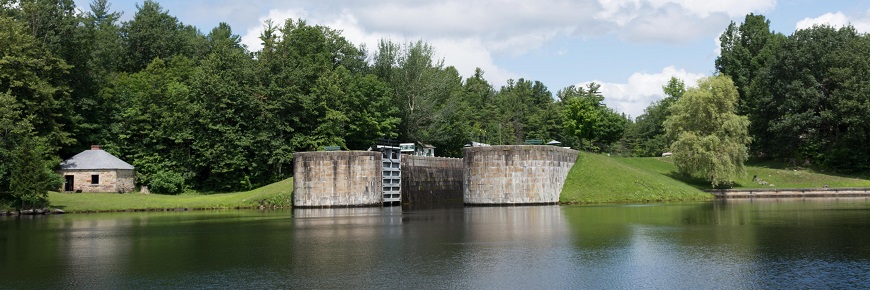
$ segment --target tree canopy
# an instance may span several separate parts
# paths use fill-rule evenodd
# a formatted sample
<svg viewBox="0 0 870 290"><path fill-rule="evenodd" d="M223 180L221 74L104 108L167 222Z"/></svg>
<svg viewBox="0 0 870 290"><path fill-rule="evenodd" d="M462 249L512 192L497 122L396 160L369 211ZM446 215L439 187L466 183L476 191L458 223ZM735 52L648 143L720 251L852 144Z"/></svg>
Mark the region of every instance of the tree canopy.
<svg viewBox="0 0 870 290"><path fill-rule="evenodd" d="M604 98L599 91L600 85L591 82L586 89L570 86L557 94L564 104L564 127L567 132L580 140L584 147L597 151L604 145L618 141L623 135L627 122L627 118L617 113L603 104Z"/></svg>
<svg viewBox="0 0 870 290"><path fill-rule="evenodd" d="M727 155L704 160L745 160L745 136L735 130L745 124L736 114L748 116L753 143L748 152L760 158L775 158L851 171L870 169L870 130L867 76L869 68L867 36L849 27L837 29L821 25L786 36L770 31L769 21L762 15L748 14L742 24L731 23L722 35L722 53L714 64L719 75L689 90L675 77L663 88L664 98L652 104L634 121L608 107L597 84L553 90L540 81L520 77L495 87L487 80L481 68L468 77L439 58L436 49L422 40L400 43L385 39L371 52L345 38L341 31L297 19L267 20L260 38L262 49L250 51L226 22L205 30L187 25L153 1L144 1L126 22L107 0L94 0L83 14L72 0L8 0L0 8L0 126L0 202L20 203L23 199L12 194L25 188L58 187L52 174L25 186L13 175L51 172L60 160L96 144L137 167L139 185L159 184L172 193L187 189L222 192L248 189L292 176L293 153L334 145L349 150L364 150L382 138L430 144L438 148L439 155L460 157L465 143L522 144L526 139L559 140L565 146L586 150L640 156L657 156L669 147L687 152L689 145L711 152L724 149ZM714 184L726 183L730 172L739 172L739 166L724 162L705 171ZM715 119L703 128L686 114L701 114ZM13 162L27 163L28 173L13 171ZM723 77L733 78L732 91ZM712 102L704 106L696 105L698 99Z"/></svg>
<svg viewBox="0 0 870 290"><path fill-rule="evenodd" d="M794 166L806 166L847 173L870 170L870 123L867 118L870 98L865 80L869 70L867 52L870 45L867 34L860 33L850 26L839 28L822 25L799 30L788 36L771 31L769 21L764 15L748 14L742 23L730 23L720 36L721 53L714 63L717 75L731 77L738 93L736 113L747 117L750 122L749 134L753 141L747 152L754 158L784 161ZM662 118L674 114L665 109L679 91L668 88L675 84L673 79L664 89L666 97L650 105L635 123L630 123L623 141L625 151L637 156L656 156L661 143L673 142L656 127Z"/></svg>
<svg viewBox="0 0 870 290"><path fill-rule="evenodd" d="M865 80L870 68L866 52L870 43L866 34L859 33L852 27L835 28L823 25L800 30L788 36L769 31L769 22L763 16L749 14L741 25L731 24L723 34L722 54L716 61L716 70L734 78L740 92L740 111L748 116L752 124L750 132L755 141L750 151L756 157L779 159L800 166L816 166L843 172L852 172L870 169L870 138L870 123L866 122L870 97Z"/></svg>
<svg viewBox="0 0 870 290"><path fill-rule="evenodd" d="M69 67L64 60L57 57L40 44L27 28L25 23L0 14L0 58L0 202L10 202L19 207L43 206L46 202L46 191L57 186L57 176L51 172L59 160L54 154L64 146L74 142L68 130L69 112L64 104L69 101L69 89L63 81L67 74Z"/></svg>
<svg viewBox="0 0 870 290"><path fill-rule="evenodd" d="M739 174L744 174L743 162L748 158L747 147L751 140L748 134L748 117L736 115L737 103L739 94L731 79L726 76L715 76L699 80L697 87L689 88L671 107L672 113L663 124L669 137L673 142L670 147L673 152L674 162L680 173L706 179L713 186L730 185Z"/></svg>
<svg viewBox="0 0 870 290"><path fill-rule="evenodd" d="M334 145L349 150L364 150L382 138L435 145L442 156L460 157L464 144L474 141L496 144L522 144L527 139L556 139L568 146L606 149L620 137L626 120L603 105L601 92L569 89L558 100L542 82L521 78L495 89L480 68L466 78L438 57L434 48L422 40L402 44L384 39L372 53L342 37L341 31L297 19L267 20L260 38L263 49L250 51L226 22L206 31L185 24L154 1L144 1L126 22L107 0L94 0L83 14L72 0L14 0L0 6L0 99L0 202L22 205L22 201L35 205L44 190L60 188L55 170L60 158L67 158L95 144L137 167L137 184L150 186L160 193L176 193L188 189L218 192L244 190L292 176L293 153ZM581 131L565 129L567 112L586 126ZM18 177L44 174L45 178L26 184ZM591 106L592 110L571 112L567 106Z"/></svg>

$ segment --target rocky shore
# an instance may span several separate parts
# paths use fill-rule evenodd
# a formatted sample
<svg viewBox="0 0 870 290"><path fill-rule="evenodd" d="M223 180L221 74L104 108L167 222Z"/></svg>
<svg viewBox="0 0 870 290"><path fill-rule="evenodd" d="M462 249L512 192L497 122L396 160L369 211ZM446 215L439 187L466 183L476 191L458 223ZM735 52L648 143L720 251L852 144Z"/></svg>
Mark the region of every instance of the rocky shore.
<svg viewBox="0 0 870 290"><path fill-rule="evenodd" d="M60 214L64 214L65 212L64 210L55 208L56 209L45 208L40 209L32 209L16 211L8 211L0 210L0 216L10 216L31 215L39 215Z"/></svg>

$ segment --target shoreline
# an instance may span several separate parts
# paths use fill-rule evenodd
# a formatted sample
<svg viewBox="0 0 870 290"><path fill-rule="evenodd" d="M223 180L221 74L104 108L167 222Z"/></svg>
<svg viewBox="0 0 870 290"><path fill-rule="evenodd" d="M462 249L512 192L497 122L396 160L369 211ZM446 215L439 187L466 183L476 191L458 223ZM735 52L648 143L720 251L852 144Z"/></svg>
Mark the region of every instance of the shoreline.
<svg viewBox="0 0 870 290"><path fill-rule="evenodd" d="M84 210L65 211L59 208L49 207L41 209L37 209L14 211L0 211L0 217L23 216L47 216L52 215L75 214L107 213L158 212L174 212L197 211L222 210L267 210L290 209L294 207L276 206L240 206L236 207L193 207L171 208L140 208L128 209L106 210L92 210L88 209Z"/></svg>
<svg viewBox="0 0 870 290"><path fill-rule="evenodd" d="M792 188L788 189L711 189L702 191L711 194L716 200L729 199L808 198L866 197L870 197L870 188ZM138 212L175 212L221 210L274 210L303 208L307 207L255 205L255 206L215 207L180 207L116 209L108 210L90 209L66 211L60 208L50 207L39 209L16 211L0 211L0 217L5 217L74 214ZM547 205L568 205L623 204L650 203L662 203L685 202L676 200L664 201L647 200L645 201L632 201L597 203L591 202L558 202ZM510 207L518 205L485 205L497 207L501 206ZM474 207L479 205L467 205L463 205Z"/></svg>
<svg viewBox="0 0 870 290"><path fill-rule="evenodd" d="M811 198L848 197L870 197L870 188L784 188L782 189L723 189L703 190L713 195L718 199L762 198L802 197Z"/></svg>

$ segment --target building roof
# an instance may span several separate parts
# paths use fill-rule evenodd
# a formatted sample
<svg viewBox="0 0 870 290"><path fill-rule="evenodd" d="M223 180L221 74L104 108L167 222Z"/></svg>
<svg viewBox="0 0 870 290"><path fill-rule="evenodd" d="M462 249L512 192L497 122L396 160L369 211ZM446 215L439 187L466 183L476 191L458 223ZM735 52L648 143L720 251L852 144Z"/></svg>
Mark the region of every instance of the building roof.
<svg viewBox="0 0 870 290"><path fill-rule="evenodd" d="M61 162L61 170L87 170L110 169L115 169L134 170L133 166L110 154L103 150L97 148L97 149L86 150L76 155L71 158Z"/></svg>

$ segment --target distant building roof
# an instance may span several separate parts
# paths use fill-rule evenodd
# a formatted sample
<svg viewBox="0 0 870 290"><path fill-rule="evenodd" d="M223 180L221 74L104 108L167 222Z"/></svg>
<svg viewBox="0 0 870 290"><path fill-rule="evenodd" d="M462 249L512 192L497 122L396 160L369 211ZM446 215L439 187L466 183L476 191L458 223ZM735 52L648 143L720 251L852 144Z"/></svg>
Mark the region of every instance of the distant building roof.
<svg viewBox="0 0 870 290"><path fill-rule="evenodd" d="M110 169L117 169L134 170L133 166L110 154L95 145L89 150L84 151L62 162L60 166L62 170L87 170Z"/></svg>

